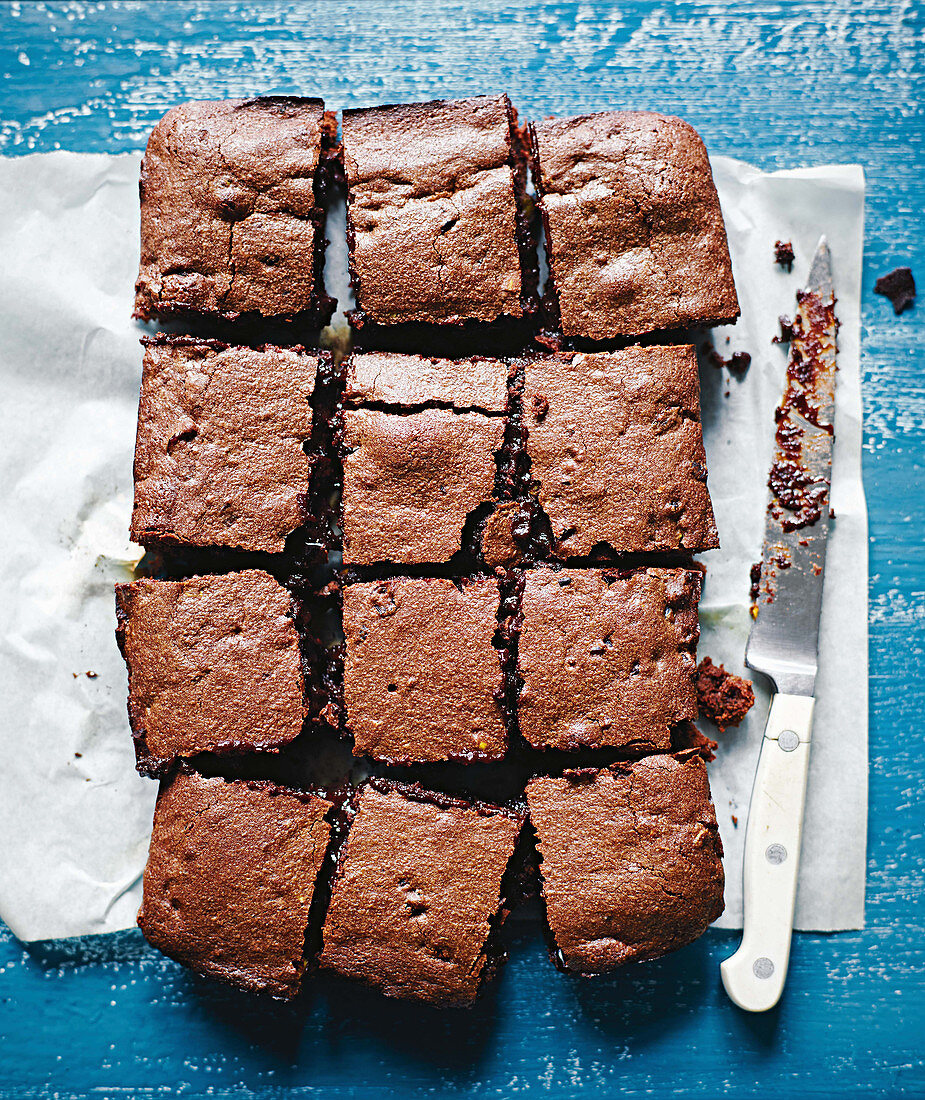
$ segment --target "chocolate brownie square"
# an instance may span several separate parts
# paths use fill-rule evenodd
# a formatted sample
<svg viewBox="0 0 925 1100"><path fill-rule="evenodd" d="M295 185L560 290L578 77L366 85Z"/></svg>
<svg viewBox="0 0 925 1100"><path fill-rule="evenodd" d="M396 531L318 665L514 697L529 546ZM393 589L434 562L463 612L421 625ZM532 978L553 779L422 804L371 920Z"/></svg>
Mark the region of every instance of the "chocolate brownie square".
<svg viewBox="0 0 925 1100"><path fill-rule="evenodd" d="M707 472L700 417L698 368L694 350L691 346L659 346L589 354L560 354L528 360L524 367L523 425L533 491L549 519L558 557L582 556L603 545L618 553L707 550L719 544L707 482Z"/></svg>
<svg viewBox="0 0 925 1100"><path fill-rule="evenodd" d="M444 563L461 550L464 530L473 512L494 500L497 471L496 456L504 443L508 367L498 359L441 360L418 356L381 353L354 355L347 365L346 401L350 406L343 411L343 481L342 508L343 556L345 564L402 563Z"/></svg>
<svg viewBox="0 0 925 1100"><path fill-rule="evenodd" d="M202 974L285 1000L298 994L304 963L306 930L316 879L326 855L331 829L326 816L332 804L312 794L294 791L266 782L228 781L180 771L162 785L157 801L138 923L149 942L168 956Z"/></svg>
<svg viewBox="0 0 925 1100"><path fill-rule="evenodd" d="M521 734L535 748L569 749L615 747L644 751L669 751L673 725L697 717L696 676L696 649L699 633L697 608L701 587L701 574L694 570L649 568L632 571L535 569L525 572L517 662L521 685L517 704Z"/></svg>
<svg viewBox="0 0 925 1100"><path fill-rule="evenodd" d="M135 315L141 318L193 313L231 318L251 312L267 317L289 317L300 314L319 327L329 320L336 303L324 293L323 274L325 241L322 202L328 172L332 119L326 118L322 100L291 97L268 97L255 99L187 103L168 112L150 135L141 171L141 263L136 288Z"/></svg>
<svg viewBox="0 0 925 1100"><path fill-rule="evenodd" d="M140 544L167 543L200 547L219 546L271 552L283 551L287 536L310 518L309 500L310 460L304 447L312 435L312 399L318 370L319 356L299 348L264 347L258 350L193 339L160 336L145 346L134 465L135 499L130 535Z"/></svg>
<svg viewBox="0 0 925 1100"><path fill-rule="evenodd" d="M141 580L116 586L117 638L129 672L128 714L135 741L138 771L155 775L176 760L204 752L221 753L249 750L277 751L300 734L306 713L304 701L305 682L290 593L266 572L251 570L223 575L194 577L180 581Z"/></svg>
<svg viewBox="0 0 925 1100"><path fill-rule="evenodd" d="M355 817L340 855L324 929L319 966L374 984L387 995L418 1000L441 1006L470 1006L493 968L489 938L503 917L502 880L522 827L522 817L499 807L473 805L411 787L372 781L360 789Z"/></svg>
<svg viewBox="0 0 925 1100"><path fill-rule="evenodd" d="M566 970L589 974L606 972L634 960L652 959L694 941L723 911L724 872L721 861L722 849L704 761L696 753L649 756L637 762L616 764L607 769L567 772L562 778L538 777L527 786L528 811L538 837L543 896L558 963Z"/></svg>
<svg viewBox="0 0 925 1100"><path fill-rule="evenodd" d="M399 578L345 586L343 615L345 640L344 695L347 728L355 738L354 753L393 763L501 758L507 747L506 729L499 701L503 685L500 655L493 643L498 627L500 596L497 582L488 578L453 581L437 578Z"/></svg>
<svg viewBox="0 0 925 1100"><path fill-rule="evenodd" d="M698 134L681 119L644 112L607 112L574 118L549 119L531 124L532 166L544 222L551 291L557 304L563 334L598 341L697 324L714 324L732 321L740 315L723 220L706 150Z"/></svg>
<svg viewBox="0 0 925 1100"><path fill-rule="evenodd" d="M351 277L357 303L351 319L355 326L404 324L457 325L470 321L489 323L501 318L520 318L535 308L536 269L523 210L526 158L513 109L507 95L347 110L343 114L342 135L348 191L347 206Z"/></svg>

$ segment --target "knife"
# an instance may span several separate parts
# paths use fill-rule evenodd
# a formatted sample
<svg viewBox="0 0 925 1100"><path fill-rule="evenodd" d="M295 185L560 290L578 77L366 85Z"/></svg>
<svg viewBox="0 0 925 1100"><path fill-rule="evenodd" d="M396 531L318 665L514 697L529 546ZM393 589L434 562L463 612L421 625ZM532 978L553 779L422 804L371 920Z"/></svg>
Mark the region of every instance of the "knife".
<svg viewBox="0 0 925 1100"><path fill-rule="evenodd" d="M735 1005L754 1013L772 1008L781 996L787 975L798 873L818 658L818 641L826 547L830 519L829 494L834 428L836 317L830 253L824 236L817 247L805 290L799 292L783 400L776 414L776 453L769 480L770 491L755 618L746 647L745 665L769 677L774 689L751 796L745 841L743 873L744 927L740 948L720 966L723 985Z"/></svg>

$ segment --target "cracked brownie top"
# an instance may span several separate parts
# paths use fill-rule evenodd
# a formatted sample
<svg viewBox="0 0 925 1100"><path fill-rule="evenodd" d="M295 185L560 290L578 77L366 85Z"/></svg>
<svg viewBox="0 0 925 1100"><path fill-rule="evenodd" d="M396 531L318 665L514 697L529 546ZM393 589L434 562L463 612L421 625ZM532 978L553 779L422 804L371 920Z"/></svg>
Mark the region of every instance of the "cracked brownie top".
<svg viewBox="0 0 925 1100"><path fill-rule="evenodd" d="M204 752L275 751L300 734L306 710L303 700L305 687L298 635L293 621L291 594L269 574L254 569L237 573L194 577L180 581L140 580L116 586L117 638L129 671L129 717L135 740L139 770L154 774L178 758Z"/></svg>
<svg viewBox="0 0 925 1100"><path fill-rule="evenodd" d="M344 633L345 637L344 694L347 727L355 739L354 753L393 763L502 758L507 747L506 730L499 702L503 684L499 651L492 645L498 626L500 596L497 582L488 578L454 581L437 578L397 578L377 582L348 585L344 589Z"/></svg>
<svg viewBox="0 0 925 1100"><path fill-rule="evenodd" d="M524 369L523 424L532 490L549 519L559 557L584 556L602 543L617 552L699 551L719 546L707 481L707 472L700 417L698 368L692 346L657 346L604 353L555 355L526 360Z"/></svg>
<svg viewBox="0 0 925 1100"><path fill-rule="evenodd" d="M603 340L700 323L714 324L733 320L740 314L722 216L706 150L694 128L680 119L647 112L610 112L566 119L548 119L530 125L534 178L541 201L552 290L557 299L561 330L567 336Z"/></svg>
<svg viewBox="0 0 925 1100"><path fill-rule="evenodd" d="M524 314L524 298L532 291L521 255L523 226L520 205L526 171L513 111L506 95L344 111L342 127L345 167L348 185L348 231L351 244L351 271L358 307L352 319L358 326L370 321L384 326L411 322L454 324L469 320L491 322L503 316L518 318Z"/></svg>
<svg viewBox="0 0 925 1100"><path fill-rule="evenodd" d="M325 815L332 804L314 795L285 789L266 782L230 782L180 771L162 786L156 806L149 856L144 877L144 900L137 920L148 940L169 956L199 972L251 990L268 992L279 998L292 998L299 991L310 905L331 834Z"/></svg>
<svg viewBox="0 0 925 1100"><path fill-rule="evenodd" d="M320 966L370 983L391 996L411 998L440 1005L468 1005L473 1002L491 957L484 947L500 910L502 880L522 826L522 818L498 807L474 806L419 789L375 782L360 789L355 817L340 858L324 929Z"/></svg>
<svg viewBox="0 0 925 1100"><path fill-rule="evenodd" d="M454 360L388 352L367 352L352 355L347 359L345 400L350 404L385 405L407 410L413 407L436 406L493 413L504 413L508 400L507 384L508 366L497 358L482 357Z"/></svg>
<svg viewBox="0 0 925 1100"><path fill-rule="evenodd" d="M141 174L141 263L136 288L136 315L142 318L190 312L234 317L252 310L264 316L289 316L309 310L320 324L327 321L335 303L324 294L321 269L324 249L323 213L320 207L322 152L330 137L321 100L269 96L261 99L187 103L172 110L155 126L148 143Z"/></svg>
<svg viewBox="0 0 925 1100"><path fill-rule="evenodd" d="M723 911L724 874L721 861L722 849L706 769L699 754L654 755L633 763L621 763L600 771L579 770L557 777L537 777L526 787L529 814L538 836L542 885L549 925L562 967L582 973L601 973L633 960L651 959L695 940Z"/></svg>
<svg viewBox="0 0 925 1100"><path fill-rule="evenodd" d="M312 433L312 397L318 368L318 352L306 353L300 349L231 347L215 342L164 337L146 344L134 462L135 494L131 533L135 542L234 547L255 551L282 552L287 536L309 518L308 500L311 465L303 446Z"/></svg>
<svg viewBox="0 0 925 1100"><path fill-rule="evenodd" d="M522 623L518 646L518 668L522 681L517 706L521 733L533 747L567 750L616 746L642 751L666 751L671 748L671 726L697 716L695 680L697 643L699 632L697 609L701 586L700 572L681 569L642 569L630 572L603 569L561 570L540 569L526 571L520 609Z"/></svg>

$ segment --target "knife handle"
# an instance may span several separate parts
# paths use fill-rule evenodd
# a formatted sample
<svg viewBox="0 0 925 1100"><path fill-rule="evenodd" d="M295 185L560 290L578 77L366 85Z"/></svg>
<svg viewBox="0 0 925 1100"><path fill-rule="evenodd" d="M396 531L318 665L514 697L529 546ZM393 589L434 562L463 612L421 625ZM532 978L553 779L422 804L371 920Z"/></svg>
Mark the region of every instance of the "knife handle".
<svg viewBox="0 0 925 1100"><path fill-rule="evenodd" d="M788 966L797 883L814 701L813 697L776 694L772 701L751 796L744 849L744 906L743 939L737 952L720 965L725 990L737 1006L751 1012L767 1011L778 1002L784 987Z"/></svg>

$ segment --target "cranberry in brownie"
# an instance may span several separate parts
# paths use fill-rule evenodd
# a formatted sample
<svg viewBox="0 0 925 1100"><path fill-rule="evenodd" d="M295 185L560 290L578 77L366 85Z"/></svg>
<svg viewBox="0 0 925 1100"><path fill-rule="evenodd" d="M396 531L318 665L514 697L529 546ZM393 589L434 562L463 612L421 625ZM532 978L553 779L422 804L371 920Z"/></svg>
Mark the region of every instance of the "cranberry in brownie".
<svg viewBox="0 0 925 1100"><path fill-rule="evenodd" d="M142 318L188 313L233 317L252 311L268 317L304 314L316 325L326 324L336 303L323 292L324 216L321 204L327 170L326 152L332 136L321 99L270 97L255 99L187 103L171 110L155 127L149 139L141 173L141 265L136 287L136 315Z"/></svg>
<svg viewBox="0 0 925 1100"><path fill-rule="evenodd" d="M250 990L267 992L278 998L292 998L299 991L310 905L331 832L325 816L332 804L314 795L290 790L265 782L226 781L180 771L163 784L158 797L138 923L150 943L171 957L198 972Z"/></svg>
<svg viewBox="0 0 925 1100"><path fill-rule="evenodd" d="M567 970L589 974L605 972L631 961L654 958L692 942L723 912L724 873L721 861L722 850L706 769L700 755L696 753L649 756L637 762L616 764L602 771L582 770L555 777L536 777L527 786L528 811L538 837L543 897L559 963Z"/></svg>
<svg viewBox="0 0 925 1100"><path fill-rule="evenodd" d="M532 124L533 171L544 221L550 277L548 287L557 303L562 333L598 341L702 323L713 324L736 320L739 310L722 215L705 147L691 126L679 119L646 112L609 112L573 118L549 119Z"/></svg>
<svg viewBox="0 0 925 1100"><path fill-rule="evenodd" d="M492 501L495 491L497 453L504 442L507 366L497 359L438 360L421 356L372 353L352 356L347 370L346 407L343 416L344 475L342 501L343 554L345 564L446 562L461 549L464 528L472 512Z"/></svg>
<svg viewBox="0 0 925 1100"><path fill-rule="evenodd" d="M632 571L538 569L526 571L521 602L522 621L517 659L521 685L517 706L521 733L533 747L569 750L609 746L648 751L669 751L672 725L697 717L695 678L701 574L693 570L652 568Z"/></svg>
<svg viewBox="0 0 925 1100"><path fill-rule="evenodd" d="M490 975L492 958L485 942L502 917L502 880L522 827L522 817L502 808L470 804L414 788L374 780L360 789L356 814L340 857L324 929L320 966L379 987L386 995L418 1000L441 1006L468 1006L475 1000L483 980Z"/></svg>
<svg viewBox="0 0 925 1100"><path fill-rule="evenodd" d="M387 326L411 322L442 325L520 317L534 308L536 273L522 208L527 161L512 106L506 95L348 110L343 113L342 132L348 191L347 206L351 272L357 307L350 320L359 328L370 323Z"/></svg>
<svg viewBox="0 0 925 1100"><path fill-rule="evenodd" d="M303 446L312 434L312 398L319 362L318 353L269 346L258 350L193 339L161 337L146 344L134 463L135 499L131 535L139 544L172 543L202 547L217 546L272 552L283 551L286 537L309 518L310 461Z"/></svg>
<svg viewBox="0 0 925 1100"><path fill-rule="evenodd" d="M697 360L692 346L652 347L588 354L558 354L525 361L523 426L533 488L550 521L558 557L585 556L601 543L617 552L701 551L719 546L707 481L706 459L701 428Z"/></svg>
<svg viewBox="0 0 925 1100"><path fill-rule="evenodd" d="M347 726L355 739L354 753L394 763L501 758L507 747L506 729L498 699L502 690L502 672L498 649L493 646L500 600L497 582L488 578L454 581L444 579L397 578L389 580L349 585L344 590L344 632L346 643L344 690Z"/></svg>
<svg viewBox="0 0 925 1100"><path fill-rule="evenodd" d="M300 734L306 712L303 700L305 686L299 641L293 620L291 595L272 576L256 569L224 575L200 576L178 581L142 580L116 586L117 638L129 672L129 718L135 741L138 770L154 775L176 759L204 752L218 753L245 750L277 751Z"/></svg>

